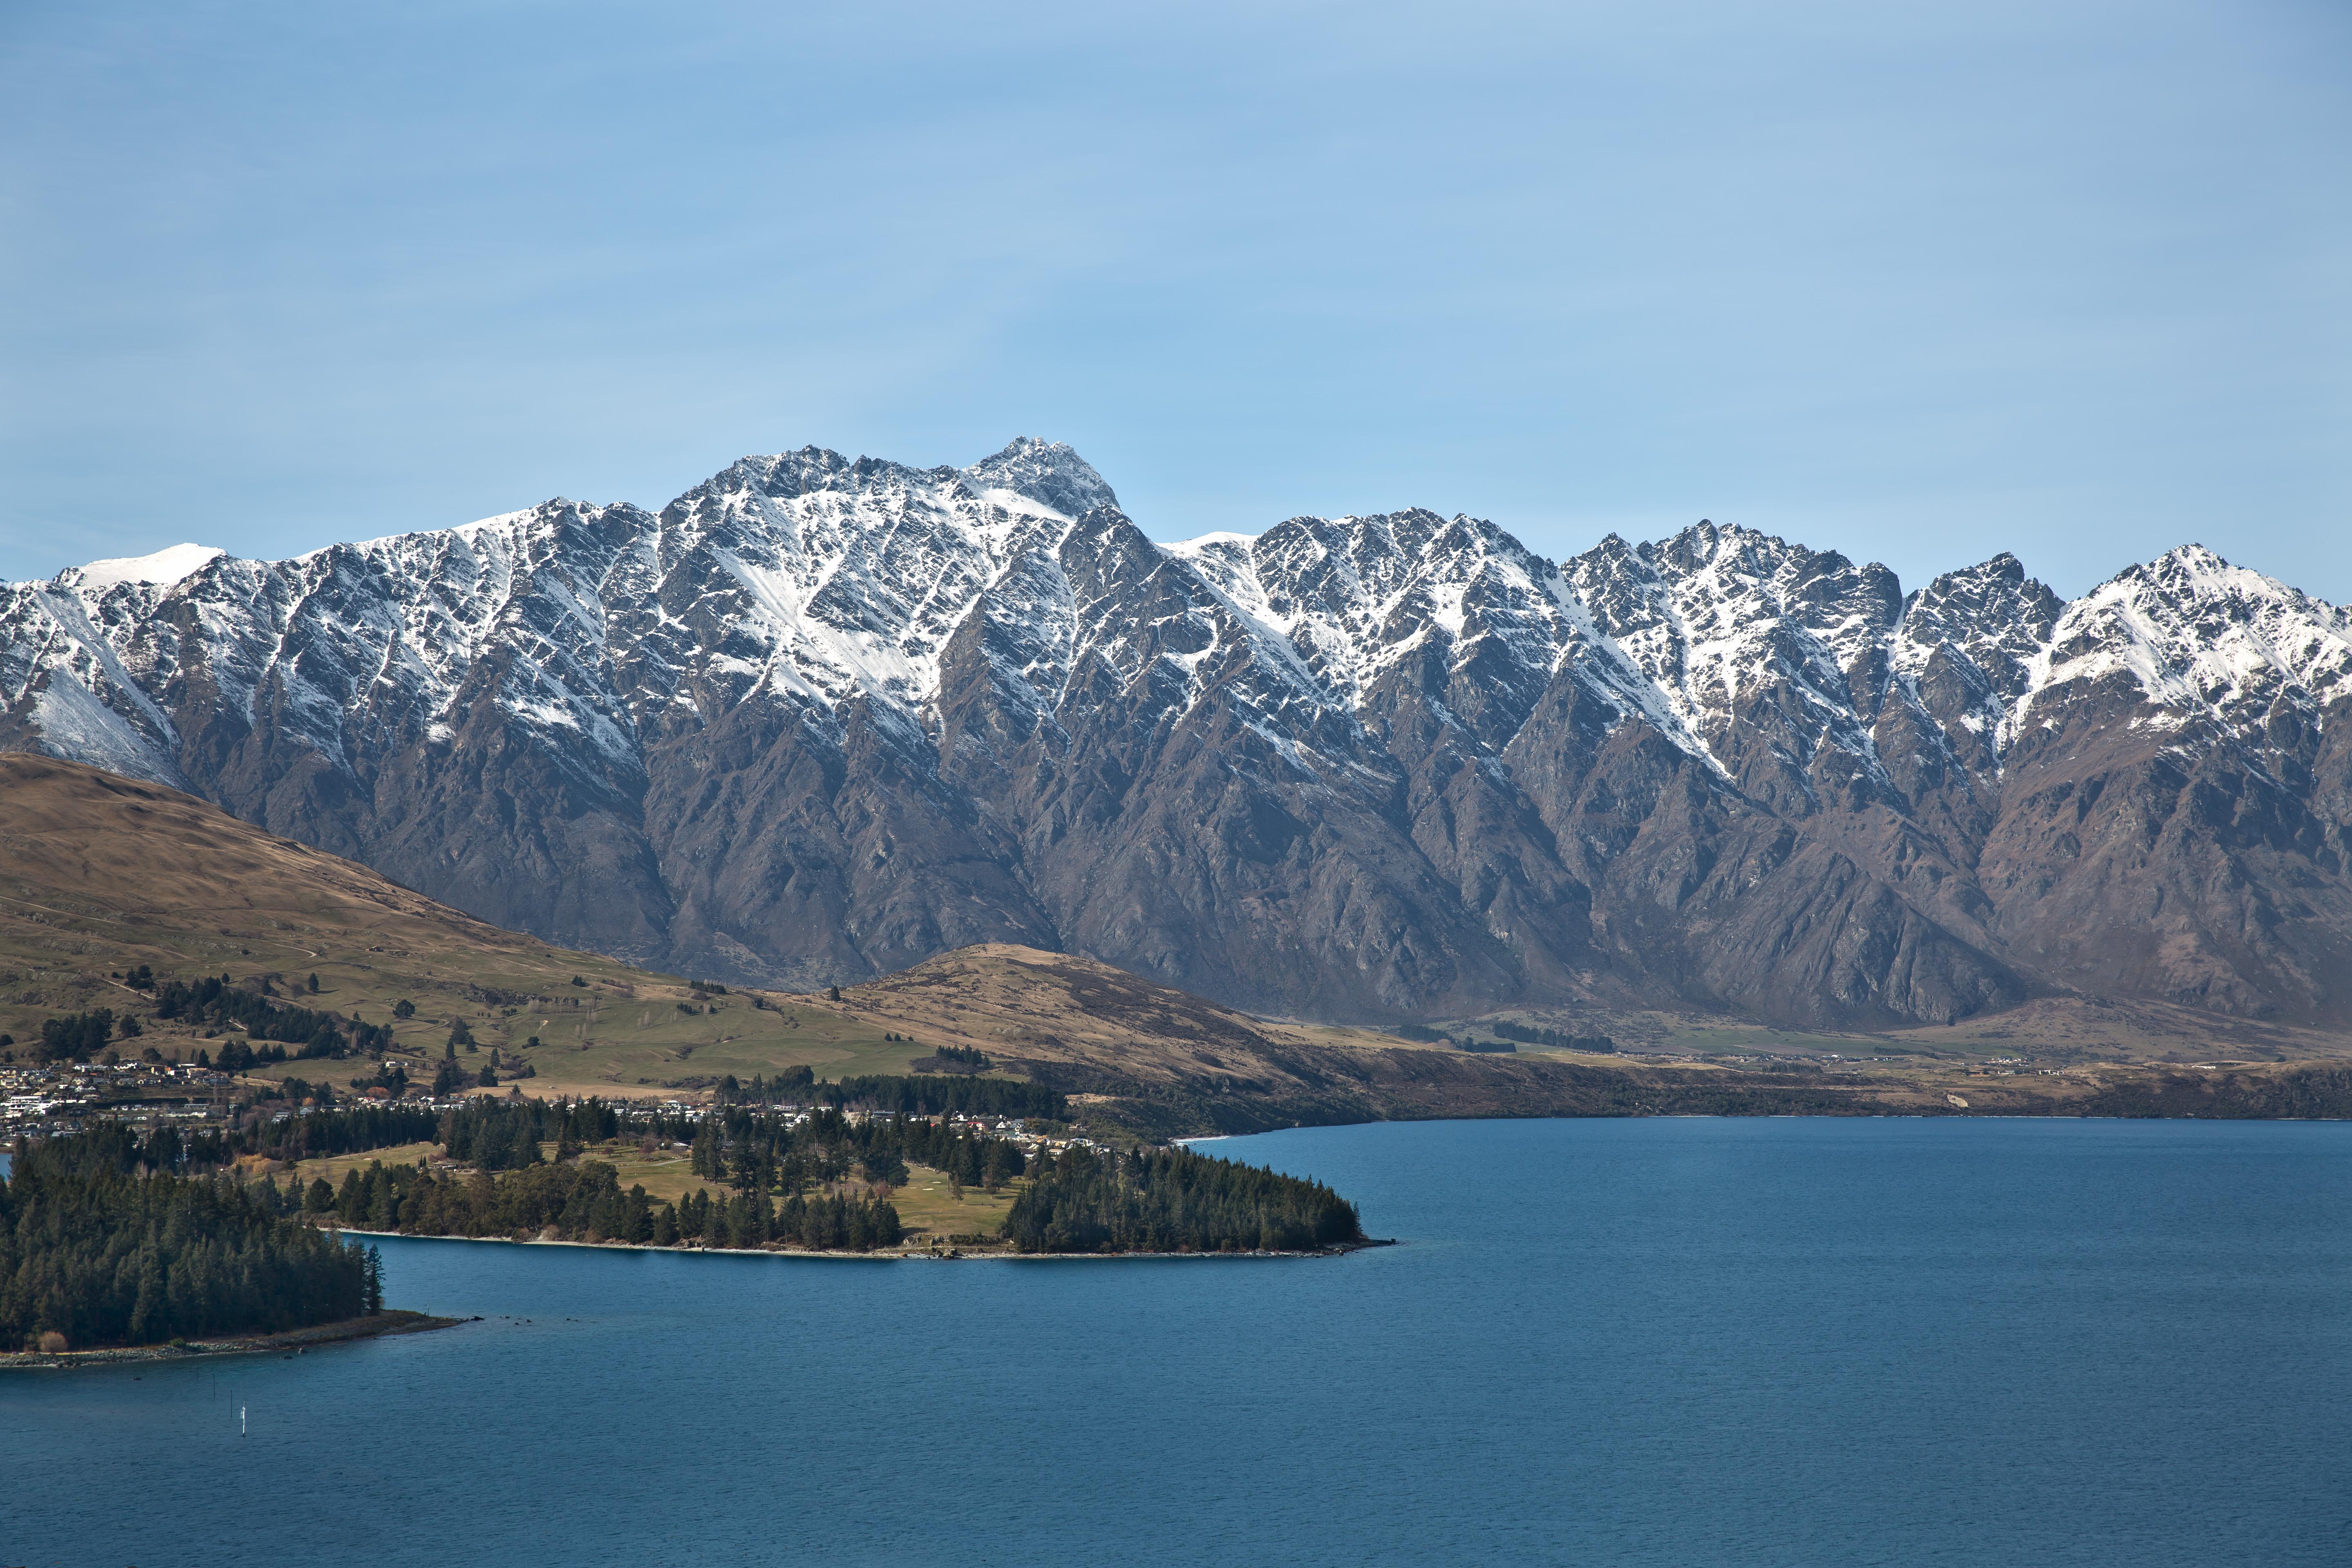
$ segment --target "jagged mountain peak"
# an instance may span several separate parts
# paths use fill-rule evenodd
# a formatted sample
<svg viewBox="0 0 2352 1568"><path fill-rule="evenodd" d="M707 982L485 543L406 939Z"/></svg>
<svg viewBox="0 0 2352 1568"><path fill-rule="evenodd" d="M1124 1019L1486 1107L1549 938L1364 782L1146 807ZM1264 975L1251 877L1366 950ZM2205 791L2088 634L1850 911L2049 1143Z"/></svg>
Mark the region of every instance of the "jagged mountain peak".
<svg viewBox="0 0 2352 1568"><path fill-rule="evenodd" d="M1215 534L1160 546L1166 554L1200 574L1263 636L1281 639L1331 700L1360 710L1391 668L1432 656L1444 670L1484 657L1531 698L1574 637L1568 595L1552 565L1490 521L1414 508L1395 512L1332 518L1294 516L1257 535ZM1500 745L1506 735L1487 735L1486 744ZM1419 678L1423 683L1440 679L1434 668Z"/></svg>
<svg viewBox="0 0 2352 1568"><path fill-rule="evenodd" d="M1957 722L1996 737L2010 705L2024 694L2034 680L2037 661L2065 604L2048 585L2028 576L2017 556L2004 552L1979 564L1941 574L1907 597L1890 652L1890 669L1939 722Z"/></svg>
<svg viewBox="0 0 2352 1568"><path fill-rule="evenodd" d="M2244 726L2283 701L2315 713L2352 691L2352 614L2260 573L2231 564L2204 545L2187 544L2126 569L2066 606L2051 633L2037 705L2050 695L2113 679L2128 679L2149 704L2170 714L2155 721L2177 725L2199 717Z"/></svg>
<svg viewBox="0 0 2352 1568"><path fill-rule="evenodd" d="M2347 611L2253 569L2234 565L2208 547L2194 542L2176 547L2145 563L2126 568L2085 597L2116 597L2145 591L2183 609L2194 604L2227 616L2244 617L2266 612L2286 615L2320 626L2339 626L2346 623Z"/></svg>
<svg viewBox="0 0 2352 1568"><path fill-rule="evenodd" d="M1098 529L1118 515L1097 475L1066 446L1024 438L968 468L921 468L817 448L740 460L664 508L655 592L667 614L645 637L664 668L696 671L697 705L709 717L766 691L812 699L829 710L856 695L884 700L909 721L938 696L942 650L987 591L1030 552L1055 549L1083 518Z"/></svg>
<svg viewBox="0 0 2352 1568"><path fill-rule="evenodd" d="M1664 539L1632 546L1633 550L1663 574L1690 575L1712 571L1764 579L1799 574L1801 579L1856 572L1893 580L1892 572L1875 562L1858 567L1840 551L1820 551L1756 529L1703 519Z"/></svg>
<svg viewBox="0 0 2352 1568"><path fill-rule="evenodd" d="M853 459L831 449L810 446L788 452L744 457L670 503L674 508L710 498L751 494L784 501L823 493L881 496L901 491L951 496L958 493L1012 510L1046 512L1071 521L1099 507L1117 507L1116 495L1097 470L1066 444L1022 436L990 456L961 468L946 466L919 468L887 459L862 456Z"/></svg>
<svg viewBox="0 0 2352 1568"><path fill-rule="evenodd" d="M1658 691L1664 706L1739 786L1791 812L1811 810L1813 763L1825 747L1847 755L1864 774L1880 772L1869 728L1885 691L1887 639L1903 608L1899 583L1883 564L1855 567L1843 554L1813 551L1758 531L1703 521L1664 541L1631 545L1612 538L1560 564L1566 581L1591 611L1594 621Z"/></svg>
<svg viewBox="0 0 2352 1568"><path fill-rule="evenodd" d="M961 470L981 489L1003 489L1051 508L1074 521L1098 509L1119 506L1114 490L1097 470L1066 444L1020 436L998 452Z"/></svg>

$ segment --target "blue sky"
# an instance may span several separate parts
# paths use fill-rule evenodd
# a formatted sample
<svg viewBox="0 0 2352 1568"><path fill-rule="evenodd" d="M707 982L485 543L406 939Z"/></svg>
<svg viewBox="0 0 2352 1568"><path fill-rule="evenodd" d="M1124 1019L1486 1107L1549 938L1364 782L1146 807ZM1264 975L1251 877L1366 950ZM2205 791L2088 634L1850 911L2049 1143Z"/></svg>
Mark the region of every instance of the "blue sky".
<svg viewBox="0 0 2352 1568"><path fill-rule="evenodd" d="M134 5L13 0L0 16L0 576L194 540L257 556L474 519L559 494L656 505L740 455L815 444L922 464L971 461L1019 433L1072 441L1157 538L1415 504L1493 517L1551 555L1714 517L1889 563L1908 584L2008 548L2065 593L2189 539L2341 602L2352 592L2352 9L2332 0L1727 4L1017 5Z"/></svg>

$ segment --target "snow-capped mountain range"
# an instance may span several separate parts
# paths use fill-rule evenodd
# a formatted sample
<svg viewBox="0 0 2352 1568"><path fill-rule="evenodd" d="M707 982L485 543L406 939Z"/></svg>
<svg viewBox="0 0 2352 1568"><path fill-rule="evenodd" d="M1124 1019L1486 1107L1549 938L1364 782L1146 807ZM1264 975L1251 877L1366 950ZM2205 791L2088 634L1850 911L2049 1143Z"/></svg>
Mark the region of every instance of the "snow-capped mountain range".
<svg viewBox="0 0 2352 1568"><path fill-rule="evenodd" d="M1598 997L1718 1005L1790 1022L1948 1020L2053 992L2160 997L2244 1015L2352 1023L2352 615L2186 545L2066 603L2003 555L1905 594L1889 570L1715 523L1549 562L1490 522L1415 510L1155 545L1121 512L1108 483L1066 447L1023 439L970 468L919 469L814 449L742 460L656 512L558 500L499 518L257 563L191 544L8 586L0 601L0 742L174 785L498 922L677 971L801 985L862 977L979 940L1071 948L1244 1006L1339 1018L1434 1016Z"/></svg>

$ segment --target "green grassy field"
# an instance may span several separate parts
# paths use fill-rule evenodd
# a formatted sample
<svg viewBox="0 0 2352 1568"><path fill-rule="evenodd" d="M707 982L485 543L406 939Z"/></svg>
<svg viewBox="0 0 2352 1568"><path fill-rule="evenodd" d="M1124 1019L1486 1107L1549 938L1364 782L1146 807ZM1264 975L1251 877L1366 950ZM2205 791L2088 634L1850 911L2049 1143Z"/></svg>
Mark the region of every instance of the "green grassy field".
<svg viewBox="0 0 2352 1568"><path fill-rule="evenodd" d="M324 1177L331 1186L339 1186L345 1174L352 1169L363 1169L373 1162L385 1164L414 1163L421 1158L437 1158L441 1152L439 1145L428 1142L417 1142L356 1153L320 1157L297 1163L291 1173L264 1165L263 1170L275 1170L275 1178L283 1189L290 1182L299 1184L299 1189L305 1191L312 1181Z"/></svg>
<svg viewBox="0 0 2352 1568"><path fill-rule="evenodd" d="M996 1236L1022 1184L1016 1181L993 1195L973 1186L957 1197L944 1173L916 1164L906 1185L894 1190L891 1198L912 1241L919 1245L955 1235ZM642 1185L652 1199L677 1203L699 1189L717 1199L731 1196L730 1189L692 1174L688 1151L664 1147L648 1153L636 1142L620 1141L589 1146L583 1158L614 1164L621 1188ZM354 1154L331 1156L300 1162L291 1172L277 1171L274 1176L282 1188L294 1182L302 1190L320 1176L338 1187L346 1173L379 1161L388 1165L441 1157L438 1144L414 1143ZM541 1152L552 1158L555 1145L547 1143Z"/></svg>

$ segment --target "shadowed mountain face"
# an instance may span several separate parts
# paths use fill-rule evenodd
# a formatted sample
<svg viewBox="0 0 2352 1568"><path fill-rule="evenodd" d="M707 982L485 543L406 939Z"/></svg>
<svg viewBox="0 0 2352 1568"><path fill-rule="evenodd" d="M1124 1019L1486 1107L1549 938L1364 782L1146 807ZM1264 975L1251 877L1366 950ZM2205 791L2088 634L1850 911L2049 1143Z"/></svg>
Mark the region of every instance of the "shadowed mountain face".
<svg viewBox="0 0 2352 1568"><path fill-rule="evenodd" d="M510 516L261 563L184 549L9 587L0 601L0 742L175 785L504 926L677 971L801 987L853 982L987 941L1081 952L1248 1009L1349 1020L1440 1016L1591 998L1725 1006L1793 1024L1943 1022L2051 993L2137 995L2285 1021L2352 1026L2352 616L2189 546L2064 603L2005 555L1905 595L1889 571L1713 523L1551 563L1488 522L1416 510L1155 546L1068 447L1024 440L969 468L923 470L814 450L743 460L656 513L558 500Z"/></svg>

